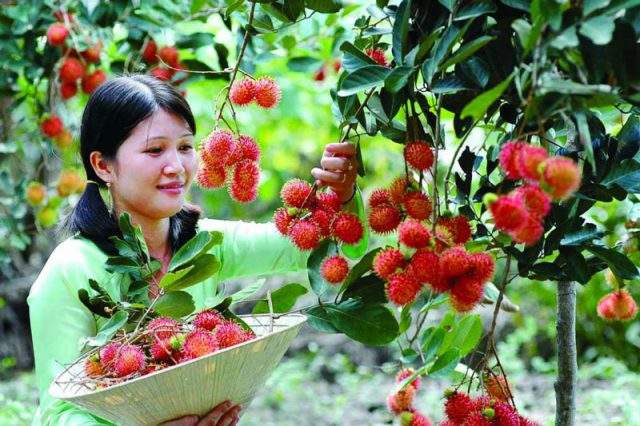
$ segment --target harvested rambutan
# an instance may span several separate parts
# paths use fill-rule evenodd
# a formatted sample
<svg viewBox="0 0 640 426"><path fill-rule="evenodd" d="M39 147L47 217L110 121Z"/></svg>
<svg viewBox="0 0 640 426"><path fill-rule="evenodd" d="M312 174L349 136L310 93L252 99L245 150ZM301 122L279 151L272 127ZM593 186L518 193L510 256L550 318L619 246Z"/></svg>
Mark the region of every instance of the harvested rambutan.
<svg viewBox="0 0 640 426"><path fill-rule="evenodd" d="M405 387L405 388L388 396L387 400L387 404L388 408L392 413L397 414L401 414L402 412L411 410L415 393L415 389L412 387Z"/></svg>
<svg viewBox="0 0 640 426"><path fill-rule="evenodd" d="M256 162L249 160L243 160L234 166L229 193L234 200L243 203L254 201L257 195L257 189L260 178L260 171Z"/></svg>
<svg viewBox="0 0 640 426"><path fill-rule="evenodd" d="M153 342L150 347L149 351L154 361L164 361L170 359L172 355L172 350L171 341L170 337L165 339L158 339Z"/></svg>
<svg viewBox="0 0 640 426"><path fill-rule="evenodd" d="M507 402L511 399L511 395L509 391L509 387L506 380L505 376L501 375L497 375L489 374L484 379L483 383L486 390L489 395L494 398L500 401Z"/></svg>
<svg viewBox="0 0 640 426"><path fill-rule="evenodd" d="M247 340L247 335L241 327L236 323L232 321L225 321L225 322L216 327L214 331L216 340L218 341L219 347L220 349L230 347L241 343Z"/></svg>
<svg viewBox="0 0 640 426"><path fill-rule="evenodd" d="M85 67L79 59L72 57L67 57L63 62L60 68L59 72L60 80L63 82L74 82L82 78L85 74Z"/></svg>
<svg viewBox="0 0 640 426"><path fill-rule="evenodd" d="M107 369L112 369L114 360L119 350L122 346L122 344L115 342L111 342L104 346L100 350L100 360L103 367Z"/></svg>
<svg viewBox="0 0 640 426"><path fill-rule="evenodd" d="M327 191L325 192L316 192L316 205L320 208L325 210L329 212L337 212L341 210L341 202L337 194L331 191Z"/></svg>
<svg viewBox="0 0 640 426"><path fill-rule="evenodd" d="M399 371L396 375L395 379L396 383L400 383L414 374L415 374L415 370L411 368L406 368ZM420 376L416 376L416 378L408 385L414 387L416 391L420 389L421 385L421 380Z"/></svg>
<svg viewBox="0 0 640 426"><path fill-rule="evenodd" d="M515 189L513 196L514 198L522 203L529 214L534 217L540 219L544 218L549 212L551 205L551 200L548 194L541 190L539 186L535 185L524 185Z"/></svg>
<svg viewBox="0 0 640 426"><path fill-rule="evenodd" d="M235 148L235 139L232 133L225 129L217 129L210 133L202 143L201 156L206 165L222 167Z"/></svg>
<svg viewBox="0 0 640 426"><path fill-rule="evenodd" d="M556 200L563 200L569 197L579 188L581 180L581 173L576 163L570 158L559 156L555 156L546 160L543 164L543 186L551 195Z"/></svg>
<svg viewBox="0 0 640 426"><path fill-rule="evenodd" d="M250 103L255 99L256 93L256 83L254 79L249 78L245 78L241 80L236 80L232 85L229 94L229 98L233 104L237 105L242 106L246 105Z"/></svg>
<svg viewBox="0 0 640 426"><path fill-rule="evenodd" d="M417 248L417 249L426 247L430 241L430 232L420 221L413 219L408 219L399 224L398 230L399 242L410 248Z"/></svg>
<svg viewBox="0 0 640 426"><path fill-rule="evenodd" d="M454 244L464 244L471 240L471 227L468 220L465 216L459 215L458 216L448 217L442 217L437 220L437 225L444 227L449 231Z"/></svg>
<svg viewBox="0 0 640 426"><path fill-rule="evenodd" d="M342 242L349 244L355 244L362 238L364 230L358 216L347 212L339 212L335 217L331 225L332 235Z"/></svg>
<svg viewBox="0 0 640 426"><path fill-rule="evenodd" d="M419 191L407 191L403 201L406 212L411 217L418 220L425 220L429 218L432 212L432 205L430 200L427 195Z"/></svg>
<svg viewBox="0 0 640 426"><path fill-rule="evenodd" d="M513 141L509 141L503 145L499 154L499 163L501 168L507 177L508 178L513 180L523 178L520 169L520 153L526 144L521 142Z"/></svg>
<svg viewBox="0 0 640 426"><path fill-rule="evenodd" d="M274 213L274 221L275 225L279 232L283 235L288 235L289 227L295 217L290 215L289 214L286 208L278 208Z"/></svg>
<svg viewBox="0 0 640 426"><path fill-rule="evenodd" d="M202 330L195 330L186 336L183 346L183 352L190 358L196 358L216 351L219 347L216 337L210 332Z"/></svg>
<svg viewBox="0 0 640 426"><path fill-rule="evenodd" d="M391 203L391 199L389 191L385 189L378 188L373 191L369 199L369 207L373 209L379 206L389 204Z"/></svg>
<svg viewBox="0 0 640 426"><path fill-rule="evenodd" d="M405 271L406 272L401 272L391 275L387 284L386 285L386 293L389 300L399 306L403 306L414 301L417 295L421 289L421 285L413 275Z"/></svg>
<svg viewBox="0 0 640 426"><path fill-rule="evenodd" d="M527 246L533 245L539 241L544 232L544 228L538 219L528 216L523 224L520 227L508 233L516 242L525 244Z"/></svg>
<svg viewBox="0 0 640 426"><path fill-rule="evenodd" d="M368 221L370 228L375 232L381 234L389 233L395 230L402 220L401 212L395 207L387 204L385 205L380 205L372 209L369 214Z"/></svg>
<svg viewBox="0 0 640 426"><path fill-rule="evenodd" d="M225 319L219 312L212 309L208 309L200 312L194 317L193 321L193 325L197 328L205 330L210 331L214 330L214 328L223 323Z"/></svg>
<svg viewBox="0 0 640 426"><path fill-rule="evenodd" d="M158 317L149 322L146 328L146 331L149 335L159 339L164 339L172 337L176 333L180 331L180 327L178 322L172 318L166 317Z"/></svg>
<svg viewBox="0 0 640 426"><path fill-rule="evenodd" d="M292 223L289 229L289 236L294 244L301 250L311 250L317 247L320 239L320 229L314 222L307 220L300 220Z"/></svg>
<svg viewBox="0 0 640 426"><path fill-rule="evenodd" d="M404 256L398 249L389 247L382 250L375 255L373 262L373 270L381 279L388 279L400 269L404 268L406 262Z"/></svg>
<svg viewBox="0 0 640 426"><path fill-rule="evenodd" d="M40 127L43 134L47 136L52 138L58 136L63 132L64 128L62 121L57 115L51 115L50 117L41 122Z"/></svg>
<svg viewBox="0 0 640 426"><path fill-rule="evenodd" d="M455 391L447 396L447 400L445 404L445 412L450 420L458 424L463 424L467 416L474 410L475 406L474 402L467 394L460 392L455 392Z"/></svg>
<svg viewBox="0 0 640 426"><path fill-rule="evenodd" d="M277 83L271 77L262 77L255 82L255 101L260 106L267 109L275 107L281 99L281 92Z"/></svg>
<svg viewBox="0 0 640 426"><path fill-rule="evenodd" d="M382 66L387 67L388 65L387 59L386 59L384 51L380 48L368 48L365 53L378 64Z"/></svg>
<svg viewBox="0 0 640 426"><path fill-rule="evenodd" d="M505 195L499 197L496 201L489 205L489 209L494 219L495 224L498 229L506 231L514 231L521 227L528 219L528 214L522 201L510 196L503 196Z"/></svg>
<svg viewBox="0 0 640 426"><path fill-rule="evenodd" d="M223 187L226 183L227 173L225 168L221 166L208 166L204 163L198 170L196 176L196 182L200 187L208 189L214 189Z"/></svg>
<svg viewBox="0 0 640 426"><path fill-rule="evenodd" d="M113 371L117 377L124 377L140 371L144 369L146 365L144 353L141 348L135 345L125 344L119 349L113 364Z"/></svg>
<svg viewBox="0 0 640 426"><path fill-rule="evenodd" d="M94 354L86 359L84 363L84 369L85 373L88 377L95 378L102 376L104 372L102 365L97 354Z"/></svg>
<svg viewBox="0 0 640 426"><path fill-rule="evenodd" d="M315 208L311 214L311 220L320 228L322 238L327 237L331 234L331 230L330 226L333 219L335 213L324 210L320 208Z"/></svg>
<svg viewBox="0 0 640 426"><path fill-rule="evenodd" d="M495 424L488 418L479 412L470 412L467 417L461 425L464 426L491 426Z"/></svg>
<svg viewBox="0 0 640 426"><path fill-rule="evenodd" d="M521 149L517 158L520 175L525 179L532 181L537 181L541 178L540 165L549 157L545 148L533 146L528 144L524 144Z"/></svg>
<svg viewBox="0 0 640 426"><path fill-rule="evenodd" d="M419 171L425 171L432 167L434 160L434 155L432 150L428 144L424 141L414 141L405 145L404 152L404 158L410 166Z"/></svg>
<svg viewBox="0 0 640 426"><path fill-rule="evenodd" d="M635 301L629 292L625 289L621 289L605 295L598 303L597 310L599 316L604 319L610 321L618 320L619 321L628 321L634 318L638 311L638 307Z"/></svg>
<svg viewBox="0 0 640 426"><path fill-rule="evenodd" d="M291 207L301 208L306 207L310 207L310 202L313 198L311 195L312 188L310 184L299 179L293 179L286 182L281 189L280 196L284 204Z"/></svg>
<svg viewBox="0 0 640 426"><path fill-rule="evenodd" d="M406 411L402 413L401 418L401 423L400 421L401 426L431 426L430 420L423 414L414 409L413 411Z"/></svg>
<svg viewBox="0 0 640 426"><path fill-rule="evenodd" d="M322 262L320 270L323 277L326 281L333 284L337 284L341 282L345 279L348 274L349 270L349 266L347 260L343 257L339 255L333 255L335 256L328 257Z"/></svg>

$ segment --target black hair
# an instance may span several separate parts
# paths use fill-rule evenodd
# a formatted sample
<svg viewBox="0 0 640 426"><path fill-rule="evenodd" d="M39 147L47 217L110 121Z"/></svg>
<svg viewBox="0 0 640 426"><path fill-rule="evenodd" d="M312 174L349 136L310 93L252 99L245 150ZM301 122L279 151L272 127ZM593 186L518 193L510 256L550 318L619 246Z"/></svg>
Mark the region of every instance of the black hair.
<svg viewBox="0 0 640 426"><path fill-rule="evenodd" d="M120 146L138 124L149 117L160 108L183 118L195 136L196 130L195 120L188 104L182 95L169 84L147 75L134 74L110 79L95 90L88 100L83 113L80 135L80 153L88 181L85 189L74 209L67 218L63 227L66 234L78 234L92 241L106 253L112 255L118 253L109 237L121 235L116 219L105 203L100 193L99 188L106 188L106 183L98 177L90 162L90 154L94 151L100 152L105 159L113 160ZM174 252L195 234L200 211L197 207L186 205L182 210L170 218L170 244Z"/></svg>

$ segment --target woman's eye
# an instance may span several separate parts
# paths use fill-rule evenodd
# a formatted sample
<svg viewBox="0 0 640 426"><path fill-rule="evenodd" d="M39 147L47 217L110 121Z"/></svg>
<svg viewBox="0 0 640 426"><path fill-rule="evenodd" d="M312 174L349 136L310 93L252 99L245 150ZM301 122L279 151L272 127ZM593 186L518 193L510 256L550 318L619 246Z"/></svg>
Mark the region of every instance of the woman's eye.
<svg viewBox="0 0 640 426"><path fill-rule="evenodd" d="M154 154L159 153L162 151L161 148L155 147L157 148L151 148L145 151L146 153L150 153Z"/></svg>
<svg viewBox="0 0 640 426"><path fill-rule="evenodd" d="M180 149L184 151L189 151L193 149L193 146L191 145L182 145Z"/></svg>

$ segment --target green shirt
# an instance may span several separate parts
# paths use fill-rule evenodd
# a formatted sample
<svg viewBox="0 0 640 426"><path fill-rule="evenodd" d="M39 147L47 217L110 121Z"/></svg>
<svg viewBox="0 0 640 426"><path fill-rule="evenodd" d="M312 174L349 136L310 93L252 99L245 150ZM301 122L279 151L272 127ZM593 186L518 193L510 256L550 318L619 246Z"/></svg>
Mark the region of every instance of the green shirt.
<svg viewBox="0 0 640 426"><path fill-rule="evenodd" d="M117 290L112 274L103 268L107 257L92 241L77 237L68 239L58 245L49 258L31 289L27 301L29 306L36 372L40 403L32 425L76 426L81 425L111 425L113 424L69 403L51 397L47 391L56 375L62 371L65 365L77 359L81 353L80 340L84 337L94 336L96 332L96 321L91 312L79 301L77 293L80 288L86 288L90 294L95 293L88 287L88 279L92 278L103 285L110 293ZM217 230L223 232L223 243L211 250L222 263L221 270L211 278L186 290L192 295L197 311L207 307L207 299L215 296L216 283L232 278L280 273L305 269L308 252L299 252L288 239L280 235L272 223L260 223L204 219L199 222L199 230Z"/></svg>

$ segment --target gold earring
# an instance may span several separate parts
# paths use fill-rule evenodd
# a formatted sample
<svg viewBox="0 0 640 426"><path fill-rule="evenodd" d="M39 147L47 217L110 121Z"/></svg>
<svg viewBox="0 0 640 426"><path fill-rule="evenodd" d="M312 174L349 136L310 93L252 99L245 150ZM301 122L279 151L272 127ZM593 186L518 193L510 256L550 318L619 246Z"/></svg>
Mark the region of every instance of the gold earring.
<svg viewBox="0 0 640 426"><path fill-rule="evenodd" d="M107 187L111 187L111 182L107 182L106 185Z"/></svg>

